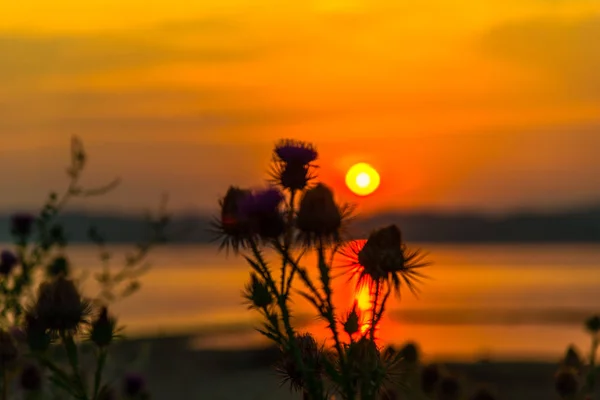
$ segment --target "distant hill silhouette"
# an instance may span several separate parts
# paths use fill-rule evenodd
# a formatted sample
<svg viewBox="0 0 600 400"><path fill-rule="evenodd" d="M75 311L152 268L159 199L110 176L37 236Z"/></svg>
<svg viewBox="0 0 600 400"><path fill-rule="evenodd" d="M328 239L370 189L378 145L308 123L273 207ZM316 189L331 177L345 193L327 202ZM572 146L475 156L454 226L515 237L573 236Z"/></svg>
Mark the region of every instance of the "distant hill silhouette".
<svg viewBox="0 0 600 400"><path fill-rule="evenodd" d="M576 243L593 242L600 243L600 207L593 209L583 209L578 211L550 213L521 213L508 215L501 217L492 217L481 214L459 214L428 212L410 213L400 212L385 213L359 218L353 221L350 227L350 232L353 237L365 237L371 230L384 225L394 223L401 227L407 241L426 242L470 243L517 242L571 242ZM134 242L142 238L145 231L144 219L140 216L105 213L91 213L74 212L63 215L60 219L64 224L69 240L73 243L89 243L87 234L89 227L94 226L113 243L127 243ZM169 230L169 238L172 243L208 243L212 236L208 230L211 216L198 214L190 215L181 214L175 216ZM9 242L9 215L0 215L0 242Z"/></svg>

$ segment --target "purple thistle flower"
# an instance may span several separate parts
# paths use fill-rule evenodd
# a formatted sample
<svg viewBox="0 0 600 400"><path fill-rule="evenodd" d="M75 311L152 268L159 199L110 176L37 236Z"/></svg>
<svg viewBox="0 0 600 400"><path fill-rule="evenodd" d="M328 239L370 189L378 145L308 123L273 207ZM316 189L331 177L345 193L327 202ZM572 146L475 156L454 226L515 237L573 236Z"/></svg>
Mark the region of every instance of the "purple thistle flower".
<svg viewBox="0 0 600 400"><path fill-rule="evenodd" d="M11 251L5 250L0 253L0 274L5 276L9 275L13 268L18 264L18 259Z"/></svg>
<svg viewBox="0 0 600 400"><path fill-rule="evenodd" d="M16 236L22 237L26 237L31 234L32 228L35 218L33 215L26 213L17 213L12 216L11 221L11 229L12 233Z"/></svg>
<svg viewBox="0 0 600 400"><path fill-rule="evenodd" d="M279 207L284 198L281 192L275 188L269 188L263 190L257 191L248 196L244 197L240 202L240 212L243 217L251 222L251 229L262 238L267 239L275 238L282 234L284 230L284 222Z"/></svg>
<svg viewBox="0 0 600 400"><path fill-rule="evenodd" d="M275 148L275 153L280 161L291 164L295 164L306 165L316 160L318 156L318 154L314 147L310 144L305 142L289 139L285 139L278 143Z"/></svg>

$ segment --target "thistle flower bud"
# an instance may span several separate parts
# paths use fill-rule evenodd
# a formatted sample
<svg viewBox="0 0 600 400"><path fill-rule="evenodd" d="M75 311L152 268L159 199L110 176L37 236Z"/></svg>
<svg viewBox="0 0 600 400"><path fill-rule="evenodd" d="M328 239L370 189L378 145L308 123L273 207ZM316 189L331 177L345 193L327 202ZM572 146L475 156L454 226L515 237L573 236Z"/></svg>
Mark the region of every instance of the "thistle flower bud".
<svg viewBox="0 0 600 400"><path fill-rule="evenodd" d="M42 386L42 375L40 369L36 365L32 364L27 364L22 370L19 377L19 383L21 388L25 391L35 392L40 390Z"/></svg>
<svg viewBox="0 0 600 400"><path fill-rule="evenodd" d="M251 273L251 278L250 282L246 286L244 296L248 301L250 308L262 309L272 304L274 299L267 286L255 273Z"/></svg>
<svg viewBox="0 0 600 400"><path fill-rule="evenodd" d="M421 389L425 394L430 395L435 391L436 387L440 380L442 375L439 366L435 364L431 364L424 367L421 372Z"/></svg>
<svg viewBox="0 0 600 400"><path fill-rule="evenodd" d="M0 330L0 371L5 371L14 367L18 356L18 350L15 342L13 338L9 333L4 330Z"/></svg>
<svg viewBox="0 0 600 400"><path fill-rule="evenodd" d="M351 336L357 333L358 332L360 328L359 323L359 316L356 310L356 304L351 311L347 316L345 321L343 324L344 331L349 335Z"/></svg>
<svg viewBox="0 0 600 400"><path fill-rule="evenodd" d="M132 373L127 373L124 380L123 391L124 395L128 398L135 398L142 395L146 390L146 382L144 378L140 374Z"/></svg>
<svg viewBox="0 0 600 400"><path fill-rule="evenodd" d="M0 254L0 275L7 276L11 273L14 268L18 263L18 259L12 252L7 250L3 250Z"/></svg>
<svg viewBox="0 0 600 400"><path fill-rule="evenodd" d="M411 342L406 344L401 348L399 352L401 357L404 362L411 364L415 364L419 362L419 350L417 344Z"/></svg>
<svg viewBox="0 0 600 400"><path fill-rule="evenodd" d="M400 231L396 225L391 225L372 232L358 256L358 261L364 268L366 273L375 280L383 278L390 272L402 267L404 263L404 255L402 249L402 237Z"/></svg>
<svg viewBox="0 0 600 400"><path fill-rule="evenodd" d="M73 281L65 278L63 275L56 278L56 279L42 283L39 287L38 298L34 308L35 314L43 325L52 331L61 332L73 332L78 330L80 324L84 322L90 311L89 304L81 298L80 294Z"/></svg>
<svg viewBox="0 0 600 400"><path fill-rule="evenodd" d="M329 241L338 239L340 229L342 221L342 214L338 206L335 202L332 190L327 186L323 184L319 184L312 188L306 191L301 199L296 221L297 228L301 231L307 245L322 240Z"/></svg>
<svg viewBox="0 0 600 400"><path fill-rule="evenodd" d="M276 145L274 152L274 158L276 163L271 174L274 181L283 187L290 190L303 190L307 185L309 181L312 177L309 170L310 163L316 160L318 156L317 152L311 144L304 142L287 139L280 142Z"/></svg>
<svg viewBox="0 0 600 400"><path fill-rule="evenodd" d="M274 239L282 235L285 230L285 223L279 207L284 198L281 192L274 188L269 188L245 197L240 203L240 211L244 218L249 221L250 227L253 233L258 235L265 240Z"/></svg>
<svg viewBox="0 0 600 400"><path fill-rule="evenodd" d="M555 388L558 394L563 398L567 398L576 394L579 388L579 384L576 371L574 369L566 367L561 367L555 376Z"/></svg>
<svg viewBox="0 0 600 400"><path fill-rule="evenodd" d="M23 213L19 213L13 215L11 219L11 231L13 235L21 239L27 238L31 235L33 226L35 219L31 214Z"/></svg>
<svg viewBox="0 0 600 400"><path fill-rule="evenodd" d="M584 363L581 356L580 356L575 347L572 344L567 350L563 359L561 363L564 366L572 368L579 372L581 372L583 368Z"/></svg>
<svg viewBox="0 0 600 400"><path fill-rule="evenodd" d="M47 266L46 271L46 275L50 278L61 276L61 275L66 277L69 276L70 268L70 264L67 258L63 256L58 256Z"/></svg>
<svg viewBox="0 0 600 400"><path fill-rule="evenodd" d="M308 333L303 334L296 334L295 339L300 352L302 361L306 368L310 370L315 377L320 377L323 371L323 359L324 355L322 350L318 346L313 336ZM281 361L277 367L277 371L282 378L283 383L289 383L291 391L302 391L305 387L306 380L298 366L295 363L291 353L291 349L284 349Z"/></svg>
<svg viewBox="0 0 600 400"><path fill-rule="evenodd" d="M105 347L109 345L114 338L115 331L116 321L115 319L110 317L108 313L108 309L106 307L102 307L98 316L91 324L90 340L99 347Z"/></svg>
<svg viewBox="0 0 600 400"><path fill-rule="evenodd" d="M586 328L589 333L594 335L599 333L600 331L600 316L597 315L590 318L586 321Z"/></svg>
<svg viewBox="0 0 600 400"><path fill-rule="evenodd" d="M450 376L447 376L440 381L439 386L439 394L440 400L459 400L460 396L461 389L459 381L454 377Z"/></svg>
<svg viewBox="0 0 600 400"><path fill-rule="evenodd" d="M221 240L221 248L232 248L236 253L240 247L245 247L251 234L251 221L246 218L240 210L240 206L248 196L251 196L251 191L231 186L224 197L219 201L221 209L220 216L212 221L213 232L217 234L217 240Z"/></svg>

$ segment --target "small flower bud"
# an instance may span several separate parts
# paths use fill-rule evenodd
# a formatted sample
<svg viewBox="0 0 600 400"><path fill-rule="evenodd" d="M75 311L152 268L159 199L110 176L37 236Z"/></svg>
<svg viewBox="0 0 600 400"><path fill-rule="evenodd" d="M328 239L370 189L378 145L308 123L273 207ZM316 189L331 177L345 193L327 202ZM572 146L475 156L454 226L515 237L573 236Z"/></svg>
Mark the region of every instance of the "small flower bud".
<svg viewBox="0 0 600 400"><path fill-rule="evenodd" d="M46 275L51 278L57 277L62 275L66 277L69 276L70 268L70 264L67 258L63 256L59 256L52 261L46 268Z"/></svg>
<svg viewBox="0 0 600 400"><path fill-rule="evenodd" d="M344 331L349 335L353 335L358 332L360 328L359 323L359 316L356 310L356 306L354 306L352 310L347 316L345 322L343 323Z"/></svg>
<svg viewBox="0 0 600 400"><path fill-rule="evenodd" d="M249 308L261 309L266 307L273 303L273 297L269 290L267 286L264 282L260 280L256 274L252 273L250 283L246 285L244 296L248 300L249 304Z"/></svg>
<svg viewBox="0 0 600 400"><path fill-rule="evenodd" d="M18 260L16 256L11 251L5 250L0 253L0 275L7 276L11 273L14 267L18 264Z"/></svg>
<svg viewBox="0 0 600 400"><path fill-rule="evenodd" d="M35 305L35 314L44 326L53 331L63 332L72 331L76 331L81 323L85 320L89 311L89 306L87 302L83 301L73 281L65 278L63 275L56 278L56 279L42 283L39 287L38 299Z"/></svg>
<svg viewBox="0 0 600 400"><path fill-rule="evenodd" d="M555 375L555 388L558 394L563 398L567 398L574 395L577 391L579 387L579 384L576 371L571 368L566 367L562 367Z"/></svg>
<svg viewBox="0 0 600 400"><path fill-rule="evenodd" d="M301 231L307 243L311 243L320 239L329 240L335 239L339 233L342 221L342 215L340 210L335 202L332 190L324 184L319 184L313 188L306 191L301 199L296 221L297 228Z"/></svg>
<svg viewBox="0 0 600 400"><path fill-rule="evenodd" d="M116 320L108 315L108 311L106 307L102 307L98 316L92 323L90 334L90 340L99 347L105 347L109 345L114 338L116 322Z"/></svg>
<svg viewBox="0 0 600 400"><path fill-rule="evenodd" d="M410 364L414 364L418 363L419 359L419 350L417 344L411 342L406 344L403 348L401 348L399 352L401 357L403 361Z"/></svg>
<svg viewBox="0 0 600 400"><path fill-rule="evenodd" d="M19 379L20 387L25 391L39 391L42 386L42 375L40 369L36 365L30 364L24 367L21 372Z"/></svg>
<svg viewBox="0 0 600 400"><path fill-rule="evenodd" d="M594 334L598 334L600 331L600 316L597 315L590 318L586 321L586 328L589 333Z"/></svg>

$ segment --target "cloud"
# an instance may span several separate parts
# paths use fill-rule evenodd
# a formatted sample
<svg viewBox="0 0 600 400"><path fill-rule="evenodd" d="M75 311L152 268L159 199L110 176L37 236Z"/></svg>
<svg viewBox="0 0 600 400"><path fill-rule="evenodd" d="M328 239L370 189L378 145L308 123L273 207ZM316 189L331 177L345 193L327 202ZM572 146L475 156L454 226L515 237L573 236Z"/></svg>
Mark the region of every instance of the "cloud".
<svg viewBox="0 0 600 400"><path fill-rule="evenodd" d="M557 17L540 18L506 24L497 27L489 31L484 37L482 43L484 51L493 56L517 62L528 68L533 68L536 73L548 74L548 85L560 86L566 95L587 100L600 100L600 42L596 39L600 37L600 15L593 15L585 18L573 19L561 19Z"/></svg>

